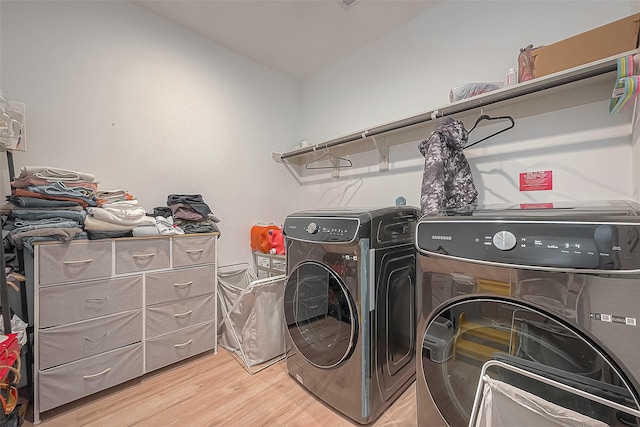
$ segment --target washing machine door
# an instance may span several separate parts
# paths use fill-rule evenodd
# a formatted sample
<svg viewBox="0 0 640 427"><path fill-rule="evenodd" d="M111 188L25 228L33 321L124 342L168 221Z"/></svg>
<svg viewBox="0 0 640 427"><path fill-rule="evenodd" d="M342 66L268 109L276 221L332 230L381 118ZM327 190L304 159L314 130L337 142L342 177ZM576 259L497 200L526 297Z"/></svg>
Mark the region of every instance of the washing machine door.
<svg viewBox="0 0 640 427"><path fill-rule="evenodd" d="M561 415L580 420L585 426L616 425L640 426L638 392L625 368L598 343L571 324L534 306L504 297L469 296L455 298L437 308L429 317L425 328L420 328L422 347L418 363L420 380L429 392L418 396L418 416L420 425L434 425L422 415L428 400L432 400L443 419L450 427L467 426L472 419L475 426L479 419L483 425L554 425ZM543 418L530 418L539 415Z"/></svg>
<svg viewBox="0 0 640 427"><path fill-rule="evenodd" d="M357 317L352 297L341 278L327 265L313 261L305 261L296 266L287 279L284 298L284 308L285 318L291 340L302 356L315 367L330 368L337 366L349 357L353 351L357 340Z"/></svg>

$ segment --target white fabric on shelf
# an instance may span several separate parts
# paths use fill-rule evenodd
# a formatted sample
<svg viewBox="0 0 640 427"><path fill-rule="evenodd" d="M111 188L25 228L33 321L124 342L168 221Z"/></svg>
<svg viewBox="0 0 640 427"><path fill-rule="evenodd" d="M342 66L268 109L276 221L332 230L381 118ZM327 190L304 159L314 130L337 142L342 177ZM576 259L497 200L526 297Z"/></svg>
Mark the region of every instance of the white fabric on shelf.
<svg viewBox="0 0 640 427"><path fill-rule="evenodd" d="M130 225L134 226L149 225L155 225L155 219L146 215L144 208L139 207L128 209L117 209L90 207L86 209L90 216L103 221L119 225Z"/></svg>
<svg viewBox="0 0 640 427"><path fill-rule="evenodd" d="M91 231L130 231L134 229L137 225L120 225L101 220L89 215L85 218L84 225L84 229Z"/></svg>

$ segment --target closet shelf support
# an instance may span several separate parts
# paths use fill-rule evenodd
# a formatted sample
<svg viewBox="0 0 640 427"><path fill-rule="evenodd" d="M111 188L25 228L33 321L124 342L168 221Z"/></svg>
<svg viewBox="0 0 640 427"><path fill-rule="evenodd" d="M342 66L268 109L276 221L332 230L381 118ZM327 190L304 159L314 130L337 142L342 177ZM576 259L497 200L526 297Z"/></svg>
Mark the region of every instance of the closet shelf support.
<svg viewBox="0 0 640 427"><path fill-rule="evenodd" d="M333 166L331 173L332 178L339 178L340 174L340 158L331 158L329 159Z"/></svg>
<svg viewBox="0 0 640 427"><path fill-rule="evenodd" d="M278 163L284 163L283 159L282 158L282 153L274 152L272 152L272 159Z"/></svg>
<svg viewBox="0 0 640 427"><path fill-rule="evenodd" d="M385 143L385 136L370 136L371 139L379 154L379 172L385 172L389 170L389 144Z"/></svg>

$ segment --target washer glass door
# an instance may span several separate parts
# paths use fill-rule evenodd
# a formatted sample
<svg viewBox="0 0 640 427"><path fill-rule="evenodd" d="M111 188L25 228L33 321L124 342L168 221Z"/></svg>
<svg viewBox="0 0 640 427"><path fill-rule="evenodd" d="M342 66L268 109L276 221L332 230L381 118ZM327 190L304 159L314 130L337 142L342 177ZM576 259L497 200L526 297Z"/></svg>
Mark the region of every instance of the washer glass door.
<svg viewBox="0 0 640 427"><path fill-rule="evenodd" d="M290 336L297 349L308 362L317 367L328 368L336 366L349 357L356 343L357 327L357 319L352 298L341 278L328 266L318 262L308 261L300 264L292 271L287 280L284 298L284 313Z"/></svg>
<svg viewBox="0 0 640 427"><path fill-rule="evenodd" d="M479 382L483 363L490 361L499 361L553 381L542 382L498 366L485 371L490 378L507 385L511 394L527 395L544 414L560 413L595 421L583 425L627 425L637 426L640 420L624 411L625 407L637 411L639 407L637 393L623 369L591 339L575 327L548 312L544 312L530 305L505 298L480 296L453 299L432 312L426 330L422 331L422 377L441 415L450 427L467 426L474 408L482 412L480 397L486 396L487 388L483 389L485 394L476 395L476 386ZM509 406L509 412L498 407L498 397L493 397L494 408L487 413L494 418L494 425L516 425L506 421L495 422L495 416L513 416L515 409ZM620 405L617 409L601 403L598 398ZM597 397L595 399L580 396L581 391Z"/></svg>

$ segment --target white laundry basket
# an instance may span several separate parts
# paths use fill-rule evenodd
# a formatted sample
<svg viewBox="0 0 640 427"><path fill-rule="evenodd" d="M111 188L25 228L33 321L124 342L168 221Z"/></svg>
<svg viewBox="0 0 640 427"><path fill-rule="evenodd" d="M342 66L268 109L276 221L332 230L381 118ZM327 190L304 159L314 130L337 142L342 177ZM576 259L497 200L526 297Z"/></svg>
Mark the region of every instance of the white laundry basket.
<svg viewBox="0 0 640 427"><path fill-rule="evenodd" d="M222 317L219 327L220 345L240 358L248 372L253 374L283 359L286 355L286 333L284 321L283 303L285 280L285 274L258 280L254 271L247 263L218 267L218 295Z"/></svg>
<svg viewBox="0 0 640 427"><path fill-rule="evenodd" d="M496 425L559 426L605 427L609 425L604 422L568 408L561 406L511 384L490 377L486 372L490 367L495 366L532 379L547 385L615 409L635 417L640 417L640 411L634 408L592 393L535 372L494 359L485 362L482 368L468 427L480 427Z"/></svg>

